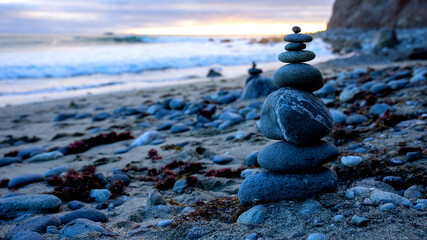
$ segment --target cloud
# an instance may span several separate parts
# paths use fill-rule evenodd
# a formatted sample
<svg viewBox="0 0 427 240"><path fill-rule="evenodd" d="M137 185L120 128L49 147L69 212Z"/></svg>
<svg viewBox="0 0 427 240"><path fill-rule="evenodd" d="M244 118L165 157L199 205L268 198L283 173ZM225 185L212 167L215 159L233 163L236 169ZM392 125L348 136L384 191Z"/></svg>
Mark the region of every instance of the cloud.
<svg viewBox="0 0 427 240"><path fill-rule="evenodd" d="M189 24L205 25L232 22L250 22L267 23L296 22L307 23L311 22L318 23L326 23L331 13L333 0L301 0L297 1L283 0L265 0L261 1L249 0L236 0L232 1L222 0L199 1L195 0L76 0L0 0L0 32L21 33L101 33L107 31L121 32L129 29L185 26Z"/></svg>

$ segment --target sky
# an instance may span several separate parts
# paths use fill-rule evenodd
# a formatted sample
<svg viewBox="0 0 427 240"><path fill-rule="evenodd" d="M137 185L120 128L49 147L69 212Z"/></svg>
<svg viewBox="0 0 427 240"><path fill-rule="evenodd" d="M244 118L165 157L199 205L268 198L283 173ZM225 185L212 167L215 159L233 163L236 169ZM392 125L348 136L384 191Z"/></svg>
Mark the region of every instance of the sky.
<svg viewBox="0 0 427 240"><path fill-rule="evenodd" d="M80 33L97 34L107 32L133 34L160 34L193 35L283 34L283 29L289 29L294 25L299 25L303 30L308 32L324 30L332 11L333 0L195 0L59 0L0 0L0 33L56 33L67 34Z"/></svg>

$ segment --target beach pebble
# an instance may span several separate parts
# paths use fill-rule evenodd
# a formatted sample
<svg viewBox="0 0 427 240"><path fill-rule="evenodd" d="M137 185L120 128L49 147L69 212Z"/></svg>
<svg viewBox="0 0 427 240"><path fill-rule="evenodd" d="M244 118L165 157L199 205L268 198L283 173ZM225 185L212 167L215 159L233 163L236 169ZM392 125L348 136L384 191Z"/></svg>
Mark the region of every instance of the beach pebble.
<svg viewBox="0 0 427 240"><path fill-rule="evenodd" d="M251 152L247 155L245 159L247 167L248 166L259 166L258 162L257 161L257 157L259 153L259 151L253 151Z"/></svg>
<svg viewBox="0 0 427 240"><path fill-rule="evenodd" d="M55 160L60 158L64 156L65 155L61 152L57 151L52 151L54 152L41 153L33 156L26 161L29 162L39 162Z"/></svg>
<svg viewBox="0 0 427 240"><path fill-rule="evenodd" d="M46 228L46 233L49 234L60 234L59 230L58 230L57 226L56 226L51 225Z"/></svg>
<svg viewBox="0 0 427 240"><path fill-rule="evenodd" d="M255 111L257 110L252 110L254 111L251 111L245 115L245 119L248 120L255 120L260 118L260 115Z"/></svg>
<svg viewBox="0 0 427 240"><path fill-rule="evenodd" d="M57 166L59 167L55 167L51 169L50 169L43 174L44 177L58 176L65 172L67 172L69 169L69 167L65 166Z"/></svg>
<svg viewBox="0 0 427 240"><path fill-rule="evenodd" d="M234 92L229 92L231 93L228 93L224 95L218 97L217 102L219 104L228 104L233 102L237 100L240 96L241 95Z"/></svg>
<svg viewBox="0 0 427 240"><path fill-rule="evenodd" d="M156 129L157 131L161 131L168 130L173 126L174 122L170 121L166 121L158 125Z"/></svg>
<svg viewBox="0 0 427 240"><path fill-rule="evenodd" d="M324 84L322 75L318 69L307 64L301 63L294 63L285 65L276 70L274 74L272 83L276 88L289 87L295 88L309 92L313 92L322 88ZM301 81L302 78L305 81Z"/></svg>
<svg viewBox="0 0 427 240"><path fill-rule="evenodd" d="M417 203L415 207L414 205L414 209L418 211L427 211L427 204L419 203L418 204Z"/></svg>
<svg viewBox="0 0 427 240"><path fill-rule="evenodd" d="M245 120L244 119L240 114L231 112L229 111L227 111L219 115L219 119L222 120L227 120L231 121L231 122L236 124L241 122Z"/></svg>
<svg viewBox="0 0 427 240"><path fill-rule="evenodd" d="M292 42L288 43L285 47L285 50L290 51L298 51L302 50L306 48L306 45L303 43Z"/></svg>
<svg viewBox="0 0 427 240"><path fill-rule="evenodd" d="M187 180L185 179L178 179L180 180L176 181L173 187L173 191L180 194L184 192L184 190L187 186Z"/></svg>
<svg viewBox="0 0 427 240"><path fill-rule="evenodd" d="M412 203L407 199L401 196L394 193L386 192L381 190L375 189L371 192L370 198L375 204L386 203L390 202L396 205L402 205L408 207L412 207Z"/></svg>
<svg viewBox="0 0 427 240"><path fill-rule="evenodd" d="M246 135L242 130L238 130L235 135L235 139L239 140L243 139Z"/></svg>
<svg viewBox="0 0 427 240"><path fill-rule="evenodd" d="M11 240L43 240L43 236L38 233L33 231L22 231L18 233L11 238Z"/></svg>
<svg viewBox="0 0 427 240"><path fill-rule="evenodd" d="M388 84L382 83L377 83L373 85L372 85L369 90L371 93L376 94L381 94L386 92L390 90L390 86Z"/></svg>
<svg viewBox="0 0 427 240"><path fill-rule="evenodd" d="M110 183L112 183L117 180L121 180L126 186L129 185L130 181L131 181L128 175L124 173L120 172L119 173L115 173L108 179Z"/></svg>
<svg viewBox="0 0 427 240"><path fill-rule="evenodd" d="M98 113L92 117L92 121L95 122L99 121L103 121L111 117L112 115L106 112L100 112L102 113Z"/></svg>
<svg viewBox="0 0 427 240"><path fill-rule="evenodd" d="M186 237L189 239L198 239L204 236L207 232L200 227L198 227L196 226L189 230L189 232L188 232Z"/></svg>
<svg viewBox="0 0 427 240"><path fill-rule="evenodd" d="M369 223L370 219L364 217L360 217L356 215L355 215L351 218L350 222L352 225L359 226L365 226Z"/></svg>
<svg viewBox="0 0 427 240"><path fill-rule="evenodd" d="M411 199L415 199L422 198L424 195L425 191L426 191L424 187L420 185L414 185L405 190L405 191L403 195L406 198Z"/></svg>
<svg viewBox="0 0 427 240"><path fill-rule="evenodd" d="M305 34L289 34L284 36L284 41L291 42L310 42L314 39L309 35Z"/></svg>
<svg viewBox="0 0 427 240"><path fill-rule="evenodd" d="M81 208L84 207L84 203L80 201L76 200L72 200L74 201L69 202L67 205L68 208L72 210L76 210Z"/></svg>
<svg viewBox="0 0 427 240"><path fill-rule="evenodd" d="M92 189L90 192L90 198L93 198L95 202L102 203L108 201L111 195L111 192L107 189Z"/></svg>
<svg viewBox="0 0 427 240"><path fill-rule="evenodd" d="M234 160L232 159L234 158L223 156L216 155L212 157L211 156L210 160L215 163L220 164L226 164Z"/></svg>
<svg viewBox="0 0 427 240"><path fill-rule="evenodd" d="M352 89L345 89L340 93L339 97L339 101L342 102L351 102L355 97L357 93L356 90Z"/></svg>
<svg viewBox="0 0 427 240"><path fill-rule="evenodd" d="M349 125L357 125L368 121L369 119L365 116L361 114L353 114L346 118L346 120L345 123Z"/></svg>
<svg viewBox="0 0 427 240"><path fill-rule="evenodd" d="M172 126L170 130L170 132L174 134L176 133L180 133L185 132L190 130L190 127L186 126L188 125L182 124L178 124L173 126Z"/></svg>
<svg viewBox="0 0 427 240"><path fill-rule="evenodd" d="M363 158L362 158L358 156L354 156L350 155L348 156L344 156L341 158L341 162L344 166L349 167L353 167L357 166L364 161Z"/></svg>
<svg viewBox="0 0 427 240"><path fill-rule="evenodd" d="M140 146L157 143L158 144L164 141L162 136L161 136L159 132L155 131L147 131L141 135L135 140L133 141L129 147L119 150L116 151L115 154L119 154L128 152L131 149L135 147Z"/></svg>
<svg viewBox="0 0 427 240"><path fill-rule="evenodd" d="M42 175L38 174L25 174L27 175L22 175L17 177L11 178L8 184L9 189L10 188L16 188L27 185L32 183L39 182L44 180L44 178Z"/></svg>
<svg viewBox="0 0 427 240"><path fill-rule="evenodd" d="M41 234L46 232L47 227L52 225L58 227L62 224L61 223L60 221L57 217L53 216L40 216L42 217L37 217L20 224L19 224L5 235L4 240L9 240L13 237L20 232L25 231L30 231L35 232Z"/></svg>
<svg viewBox="0 0 427 240"><path fill-rule="evenodd" d="M12 219L24 214L41 214L46 213L57 212L62 203L60 199L55 196L46 194L32 194L28 195L19 195L6 198L0 198L0 219Z"/></svg>
<svg viewBox="0 0 427 240"><path fill-rule="evenodd" d="M241 96L241 99L253 99L267 96L272 92L276 90L276 89L273 84L271 78L257 77L249 82L245 87Z"/></svg>
<svg viewBox="0 0 427 240"><path fill-rule="evenodd" d="M55 122L62 121L72 118L75 118L76 114L74 113L60 113L62 114L58 114L55 118L54 120Z"/></svg>
<svg viewBox="0 0 427 240"><path fill-rule="evenodd" d="M370 108L369 113L369 114L374 115L381 115L386 112L387 109L394 111L394 110L390 105L383 103L377 103Z"/></svg>
<svg viewBox="0 0 427 240"><path fill-rule="evenodd" d="M22 162L21 158L15 157L2 157L4 158L0 158L0 167L5 166L16 163L22 163Z"/></svg>
<svg viewBox="0 0 427 240"><path fill-rule="evenodd" d="M106 222L108 221L108 217L102 212L95 209L89 208L82 208L77 210L76 210L61 216L59 218L62 224L66 224L76 219L81 218L88 219L92 221L99 222Z"/></svg>
<svg viewBox="0 0 427 240"><path fill-rule="evenodd" d="M266 209L264 205L256 205L240 215L237 220L237 223L250 224L262 224L265 220L267 217L266 213Z"/></svg>
<svg viewBox="0 0 427 240"><path fill-rule="evenodd" d="M386 203L382 205L381 204L380 211L387 211L394 210L395 208L394 204L392 203Z"/></svg>
<svg viewBox="0 0 427 240"><path fill-rule="evenodd" d="M342 221L346 218L342 215L337 215L333 217L333 220L337 222Z"/></svg>
<svg viewBox="0 0 427 240"><path fill-rule="evenodd" d="M310 51L303 50L301 51L290 51L282 52L278 57L278 58L281 62L288 63L297 63L306 62L314 59L316 57L315 56L314 52Z"/></svg>
<svg viewBox="0 0 427 240"><path fill-rule="evenodd" d="M323 191L328 192L336 190L337 184L337 177L336 173L324 167L319 167L318 170L310 173L296 174L283 174L267 171L257 174L253 174L244 179L240 187L238 194L239 201L244 205L252 204L254 201L275 202L283 200L292 200L306 198Z"/></svg>
<svg viewBox="0 0 427 240"><path fill-rule="evenodd" d="M322 98L334 93L336 89L336 86L328 82L329 83L325 83L323 87L320 89L312 93L315 94L317 96Z"/></svg>
<svg viewBox="0 0 427 240"><path fill-rule="evenodd" d="M169 107L172 109L180 109L184 108L185 104L185 100L183 99L172 99L169 103Z"/></svg>
<svg viewBox="0 0 427 240"><path fill-rule="evenodd" d="M240 175L243 178L245 178L252 174L254 174L262 172L262 170L260 169L246 169L242 171Z"/></svg>
<svg viewBox="0 0 427 240"><path fill-rule="evenodd" d="M245 240L257 240L258 238L258 234L257 233L253 233L249 235L248 235Z"/></svg>
<svg viewBox="0 0 427 240"><path fill-rule="evenodd" d="M224 130L232 126L233 124L231 120L225 120L225 121L218 125L218 129L223 130Z"/></svg>
<svg viewBox="0 0 427 240"><path fill-rule="evenodd" d="M29 147L31 148L27 148L19 150L19 151L16 157L23 159L26 159L31 157L37 154L43 153L47 151L43 148L37 147Z"/></svg>
<svg viewBox="0 0 427 240"><path fill-rule="evenodd" d="M316 213L322 210L323 208L321 204L318 201L310 199L306 201L305 201L302 206L299 212L302 214L307 215L311 215Z"/></svg>
<svg viewBox="0 0 427 240"><path fill-rule="evenodd" d="M78 114L73 118L76 120L78 120L88 118L92 116L90 113L80 113L82 114Z"/></svg>
<svg viewBox="0 0 427 240"><path fill-rule="evenodd" d="M306 240L328 240L328 238L325 234L321 233L313 233L309 235Z"/></svg>
<svg viewBox="0 0 427 240"><path fill-rule="evenodd" d="M281 141L270 145L260 151L257 157L257 161L261 167L272 171L276 171L284 173L302 172L307 172L319 166L331 161L335 160L339 153L338 149L332 144L322 141L316 143L303 145L296 145L285 141Z"/></svg>
<svg viewBox="0 0 427 240"><path fill-rule="evenodd" d="M369 196L371 192L370 188L360 186L356 186L346 190L346 194L345 194L348 199L353 199L356 197L367 197Z"/></svg>
<svg viewBox="0 0 427 240"><path fill-rule="evenodd" d="M173 222L173 220L165 220L160 222L156 225L159 227L165 227L170 226Z"/></svg>
<svg viewBox="0 0 427 240"><path fill-rule="evenodd" d="M388 84L392 90L396 90L404 88L409 82L408 80L400 79L402 80L398 80L390 81Z"/></svg>
<svg viewBox="0 0 427 240"><path fill-rule="evenodd" d="M327 108L322 101L310 93L292 88L284 87L270 94L265 101L261 111L260 126L260 130L264 136L271 139L284 140L297 144L305 144L316 141L327 135L333 129L333 119Z"/></svg>
<svg viewBox="0 0 427 240"><path fill-rule="evenodd" d="M76 219L72 221L71 221L61 228L60 233L61 239L65 238L69 238L73 239L78 235L90 232L98 232L104 235L108 235L108 231L107 231L98 223L92 221L88 219Z"/></svg>
<svg viewBox="0 0 427 240"><path fill-rule="evenodd" d="M409 161L414 161L420 159L422 156L423 155L419 152L408 152L406 155L406 159Z"/></svg>
<svg viewBox="0 0 427 240"><path fill-rule="evenodd" d="M154 189L150 191L148 197L148 203L152 205L166 205L167 203L165 199L159 191L155 189Z"/></svg>

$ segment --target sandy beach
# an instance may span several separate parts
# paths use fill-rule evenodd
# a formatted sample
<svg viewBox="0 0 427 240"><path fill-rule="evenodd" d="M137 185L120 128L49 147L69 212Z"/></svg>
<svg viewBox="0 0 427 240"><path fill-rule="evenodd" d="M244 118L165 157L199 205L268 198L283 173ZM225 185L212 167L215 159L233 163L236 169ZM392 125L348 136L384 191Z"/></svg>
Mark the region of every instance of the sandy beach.
<svg viewBox="0 0 427 240"><path fill-rule="evenodd" d="M9 179L28 174L42 174L55 167L66 166L71 169L80 170L83 166L94 165L97 173L102 173L108 180L115 170L125 171L131 179L124 192L109 200L110 204L121 201L116 207L99 207L109 220L101 225L110 233L91 235L95 239L244 239L253 232L265 239L305 239L311 232L325 232L332 239L393 239L421 239L426 235L427 221L426 212L397 205L394 211L381 211L377 204L365 204L363 197L348 198L348 190L362 180L376 180L379 188L384 189L390 183L394 192L401 192L413 185L425 184L427 163L425 158L426 138L425 93L426 87L425 82L413 83L378 98L378 102L388 103L393 106L395 116L404 116L392 124L385 122L384 128L378 129L375 124L378 118L367 114L367 108L360 108L360 99L351 104L338 101L339 92L327 103L329 108L339 109L349 114L353 111L363 113L371 119L367 122L347 129L352 133L358 132L356 137L347 136L328 135L325 140L336 144L342 156L327 165L338 173L339 185L337 192L319 195L308 201L315 201L315 207L306 214L300 211L308 206L307 201L285 201L266 205L266 221L262 224L248 225L235 222L237 217L248 208L235 203L240 184L244 178L240 177L241 169L256 169L247 165L247 154L260 150L275 141L263 136L256 128L257 118L239 123L222 130L212 127L175 133L169 130L158 131L165 141L157 145L138 146L123 154L114 153L130 145L133 139L98 145L78 154L69 154L54 160L35 162L24 161L0 167L0 179ZM156 130L170 115L158 119L151 114L147 114L147 108L168 98L183 99L186 103L209 102L205 96L217 94L220 90L237 91L243 90L247 74L243 72L241 77L230 79L216 78L210 81L173 86L77 97L1 108L0 154L5 156L17 150L39 147L49 150L67 146L71 143L109 132L123 133L128 132L136 138L146 132ZM181 193L169 188L160 191L168 203L161 208L150 204L149 193L160 181L148 181L149 169L155 168L159 171L173 161L188 163L200 163L203 168L182 175L176 174L177 180L191 176L197 179L195 185L185 187ZM385 70L388 77L405 70L413 71L427 66L427 61L411 61L397 63L365 66L361 65L337 68L330 65L319 65L325 80L336 79L337 74L363 69L360 79L376 70ZM46 180L15 188L0 188L0 197L13 193L29 194L53 192L54 188ZM216 104L216 115L228 109L241 110L255 101L262 104L263 98L251 100L238 100L228 104ZM393 167L389 160L393 158L405 159L398 150L405 146L414 148L405 152L421 152L421 157ZM347 154L360 156L366 161L356 169L343 166L339 159ZM362 228L353 225L350 220L354 214L370 218L369 225ZM0 220L0 238L21 222ZM171 120L173 125L187 121L197 122L197 114L185 114L178 120ZM211 176L207 172L220 169L237 170L237 174ZM233 161L223 164L213 163L210 157L217 156L231 157ZM383 181L383 177L400 175L404 182L399 184ZM71 211L64 200L58 212L53 216L63 216ZM109 113L108 117L101 121L94 121L93 117L100 113ZM357 144L369 150L356 153L350 149ZM123 107L141 110L135 114L124 114ZM60 114L69 114L73 116L65 120L53 121ZM59 239L59 234L45 234L43 239ZM156 149L158 158L149 157L149 149ZM88 208L94 208L98 203L91 201L83 204ZM74 116L86 113L86 118L76 120ZM22 219L31 219L38 214L27 214ZM274 72L268 71L262 75L270 78ZM219 216L208 217L215 211ZM342 129L342 125L336 125L334 129ZM343 220L334 220L339 214ZM410 199L415 206L418 200ZM409 80L413 75L403 78Z"/></svg>

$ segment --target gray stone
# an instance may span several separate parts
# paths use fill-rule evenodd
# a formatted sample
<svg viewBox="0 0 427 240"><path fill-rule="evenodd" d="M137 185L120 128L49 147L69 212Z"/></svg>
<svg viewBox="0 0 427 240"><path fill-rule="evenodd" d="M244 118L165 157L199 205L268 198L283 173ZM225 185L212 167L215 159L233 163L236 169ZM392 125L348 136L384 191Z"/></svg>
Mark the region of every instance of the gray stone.
<svg viewBox="0 0 427 240"><path fill-rule="evenodd" d="M342 221L346 218L342 215L337 215L333 217L333 220L337 222Z"/></svg>
<svg viewBox="0 0 427 240"><path fill-rule="evenodd" d="M262 170L260 169L246 169L242 171L240 175L243 178L245 178L252 174L256 174L262 172Z"/></svg>
<svg viewBox="0 0 427 240"><path fill-rule="evenodd" d="M380 211L387 211L394 210L395 208L395 207L393 203L387 203L383 204L380 208Z"/></svg>
<svg viewBox="0 0 427 240"><path fill-rule="evenodd" d="M265 205L257 205L253 207L240 215L237 220L237 223L250 224L262 224L265 220L267 217L266 212L266 208L263 206Z"/></svg>
<svg viewBox="0 0 427 240"><path fill-rule="evenodd" d="M190 239L197 239L203 237L207 232L200 227L193 227L187 234L187 238Z"/></svg>
<svg viewBox="0 0 427 240"><path fill-rule="evenodd" d="M91 232L98 232L104 235L109 235L109 232L104 229L104 228L100 226L100 224L87 219L76 219L66 224L60 231L61 239L65 238L69 238L73 239L75 236L86 233Z"/></svg>
<svg viewBox="0 0 427 240"><path fill-rule="evenodd" d="M395 30L391 28L381 28L374 36L373 40L373 44L375 48L379 48L379 49L387 47L390 48L395 46L399 43L398 42Z"/></svg>
<svg viewBox="0 0 427 240"><path fill-rule="evenodd" d="M43 240L43 237L39 233L31 231L22 231L13 236L14 237L10 239L12 240Z"/></svg>
<svg viewBox="0 0 427 240"><path fill-rule="evenodd" d="M0 167L9 165L15 163L22 163L22 159L17 157L3 157L5 158L0 158Z"/></svg>
<svg viewBox="0 0 427 240"><path fill-rule="evenodd" d="M223 130L228 128L232 126L233 124L231 120L225 120L225 121L221 123L218 127L218 129Z"/></svg>
<svg viewBox="0 0 427 240"><path fill-rule="evenodd" d="M46 152L47 151L43 148L37 147L31 147L29 148L21 149L18 153L16 157L23 159L26 159L31 157L37 154Z"/></svg>
<svg viewBox="0 0 427 240"><path fill-rule="evenodd" d="M374 115L381 115L386 112L387 109L394 111L394 110L390 105L383 103L377 103L370 108L369 113L369 114Z"/></svg>
<svg viewBox="0 0 427 240"><path fill-rule="evenodd" d="M167 203L165 199L159 191L155 189L154 189L150 191L148 197L148 203L152 205L166 205Z"/></svg>
<svg viewBox="0 0 427 240"><path fill-rule="evenodd" d="M386 92L390 90L390 86L388 84L382 83L377 83L373 85L372 85L369 90L371 93L376 94L381 94Z"/></svg>
<svg viewBox="0 0 427 240"><path fill-rule="evenodd" d="M345 89L340 93L339 97L339 101L342 102L351 102L355 97L357 93L355 89Z"/></svg>
<svg viewBox="0 0 427 240"><path fill-rule="evenodd" d="M321 233L313 233L309 235L306 240L328 240L328 238L325 234Z"/></svg>
<svg viewBox="0 0 427 240"><path fill-rule="evenodd" d="M246 165L249 166L259 166L259 165L257 161L257 157L259 153L259 151L253 151L249 153L246 157L245 162L246 160Z"/></svg>
<svg viewBox="0 0 427 240"><path fill-rule="evenodd" d="M284 41L291 42L310 42L314 39L309 35L305 34L289 34L284 36Z"/></svg>
<svg viewBox="0 0 427 240"><path fill-rule="evenodd" d="M351 125L357 125L368 121L369 119L365 116L361 114L353 114L348 117L347 116L346 123L346 124Z"/></svg>
<svg viewBox="0 0 427 240"><path fill-rule="evenodd" d="M101 112L103 113L99 113L93 116L92 119L93 122L102 121L103 121L111 117L112 115L106 112Z"/></svg>
<svg viewBox="0 0 427 240"><path fill-rule="evenodd" d="M311 51L301 50L303 51L296 51L282 52L278 57L278 58L281 62L288 63L298 63L310 61L314 59L316 55Z"/></svg>
<svg viewBox="0 0 427 240"><path fill-rule="evenodd" d="M421 185L414 185L405 190L404 195L405 198L412 199L416 199L421 198L423 197L425 192L425 188Z"/></svg>
<svg viewBox="0 0 427 240"><path fill-rule="evenodd" d="M330 83L325 83L323 87L320 89L312 93L321 98L322 98L334 93L336 89L336 86Z"/></svg>
<svg viewBox="0 0 427 240"><path fill-rule="evenodd" d="M77 113L60 113L62 114L58 114L55 118L54 120L55 122L62 121L72 118L75 118L76 114Z"/></svg>
<svg viewBox="0 0 427 240"><path fill-rule="evenodd" d="M410 81L402 79L400 80L394 80L389 82L390 87L392 90L396 90L404 88L409 82Z"/></svg>
<svg viewBox="0 0 427 240"><path fill-rule="evenodd" d="M417 203L415 207L414 205L414 209L418 211L427 211L427 204L419 203L418 204Z"/></svg>
<svg viewBox="0 0 427 240"><path fill-rule="evenodd" d="M157 131L161 131L168 130L173 126L174 122L170 121L166 121L158 125L156 129Z"/></svg>
<svg viewBox="0 0 427 240"><path fill-rule="evenodd" d="M241 96L241 99L253 99L267 96L272 92L276 90L276 89L272 83L272 79L270 78L259 77L250 81L245 87Z"/></svg>
<svg viewBox="0 0 427 240"><path fill-rule="evenodd" d="M74 201L69 202L67 205L68 208L72 210L76 210L81 208L84 207L84 203L80 201L76 200L72 200Z"/></svg>
<svg viewBox="0 0 427 240"><path fill-rule="evenodd" d="M244 119L240 114L228 111L224 112L225 113L220 114L218 119L223 120L230 120L231 122L236 124L241 122L245 120Z"/></svg>
<svg viewBox="0 0 427 240"><path fill-rule="evenodd" d="M37 217L27 221L18 225L7 233L4 237L4 240L9 240L13 237L20 232L25 231L30 231L42 234L46 232L46 228L51 225L58 227L62 224L60 221L57 217L53 216L40 216L42 217Z"/></svg>
<svg viewBox="0 0 427 240"><path fill-rule="evenodd" d="M169 104L169 107L172 109L180 109L184 108L185 104L185 100L183 99L172 99Z"/></svg>
<svg viewBox="0 0 427 240"><path fill-rule="evenodd" d="M350 156L345 156L341 158L341 162L344 166L349 167L355 167L357 166L364 161L363 158L359 157L360 156L356 156L348 155Z"/></svg>
<svg viewBox="0 0 427 240"><path fill-rule="evenodd" d="M58 218L60 219L62 224L66 224L76 219L81 218L88 219L92 221L101 222L107 222L108 220L107 216L102 212L95 209L89 208L82 208L77 210L61 216Z"/></svg>
<svg viewBox="0 0 427 240"><path fill-rule="evenodd" d="M312 199L305 201L302 206L300 210L300 213L306 215L311 215L316 213L322 210L323 208L321 204L318 201L314 200L310 200Z"/></svg>
<svg viewBox="0 0 427 240"><path fill-rule="evenodd" d="M238 197L241 204L247 205L257 201L266 202L275 202L283 200L291 200L307 198L321 192L330 192L336 190L338 181L336 173L324 167L319 167L319 169L310 173L300 174L283 174L267 171L257 174L253 174L247 177L242 183L238 193Z"/></svg>
<svg viewBox="0 0 427 240"><path fill-rule="evenodd" d="M234 158L223 156L216 155L212 157L209 159L215 163L220 164L226 164L234 160L232 159Z"/></svg>
<svg viewBox="0 0 427 240"><path fill-rule="evenodd" d="M184 190L187 186L187 180L185 179L178 179L180 180L176 181L173 187L173 191L177 193L181 193L180 194L184 192Z"/></svg>
<svg viewBox="0 0 427 240"><path fill-rule="evenodd" d="M284 173L301 172L308 172L317 167L331 161L335 160L339 153L338 149L332 144L322 141L316 143L304 145L296 145L285 141L281 141L270 145L260 151L257 158L260 166L271 171L276 171Z"/></svg>
<svg viewBox="0 0 427 240"><path fill-rule="evenodd" d="M8 187L11 188L16 188L27 185L32 183L39 182L44 180L43 176L39 174L25 174L27 175L22 175L11 179L8 184Z"/></svg>
<svg viewBox="0 0 427 240"><path fill-rule="evenodd" d="M245 240L257 240L258 238L258 234L257 233L253 233L249 235L248 235Z"/></svg>
<svg viewBox="0 0 427 240"><path fill-rule="evenodd" d="M337 123L343 124L346 121L347 117L342 111L334 109L330 109L332 110L329 110L332 116L334 122Z"/></svg>
<svg viewBox="0 0 427 240"><path fill-rule="evenodd" d="M356 197L368 197L370 195L371 191L371 189L366 187L356 186L357 187L353 187L347 190L346 191L346 197L349 199L354 199Z"/></svg>
<svg viewBox="0 0 427 240"><path fill-rule="evenodd" d="M55 196L46 194L32 194L30 195L19 195L11 197L5 198L0 198L0 219L12 219L24 214L41 214L46 213L57 212L62 203L60 199Z"/></svg>
<svg viewBox="0 0 427 240"><path fill-rule="evenodd" d="M313 92L322 88L324 84L322 75L318 69L310 65L303 63L297 63L293 64L288 64L283 66L276 70L273 76L273 85L277 88L287 87L291 87L299 89L310 92Z"/></svg>
<svg viewBox="0 0 427 240"><path fill-rule="evenodd" d="M129 185L130 181L130 179L128 175L124 173L122 173L118 172L120 173L115 173L108 179L110 183L112 183L117 180L121 180L125 185Z"/></svg>
<svg viewBox="0 0 427 240"><path fill-rule="evenodd" d="M133 141L129 147L119 150L115 151L115 154L120 154L128 152L131 149L135 147L144 145L153 144L153 142L158 141L162 141L163 139L159 132L155 131L147 131L141 135L135 140Z"/></svg>
<svg viewBox="0 0 427 240"><path fill-rule="evenodd" d="M305 144L316 141L327 135L333 129L333 119L327 108L320 99L310 93L293 88L285 87L274 92L268 96L264 103L261 111L260 126L260 130L266 138L281 140L285 140L292 143L299 144Z"/></svg>
<svg viewBox="0 0 427 240"><path fill-rule="evenodd" d="M99 203L106 202L108 201L111 195L111 192L107 189L92 189L90 192L90 198L92 198L97 202Z"/></svg>
<svg viewBox="0 0 427 240"><path fill-rule="evenodd" d="M386 203L390 202L396 205L402 205L408 207L412 207L412 203L407 199L403 197L393 193L383 191L376 189L374 189L371 194L370 198L375 204Z"/></svg>
<svg viewBox="0 0 427 240"><path fill-rule="evenodd" d="M165 227L170 226L173 222L173 220L165 220L163 221L162 221L157 224L157 226L161 227Z"/></svg>
<svg viewBox="0 0 427 240"><path fill-rule="evenodd" d="M67 172L69 169L69 167L65 166L57 166L59 167L55 167L51 169L50 169L43 174L44 177L58 176L65 172Z"/></svg>
<svg viewBox="0 0 427 240"><path fill-rule="evenodd" d="M56 226L51 225L46 228L46 233L49 234L60 234L59 230L58 230L57 226Z"/></svg>
<svg viewBox="0 0 427 240"><path fill-rule="evenodd" d="M288 43L285 47L285 50L290 51L298 51L302 50L306 48L306 45L303 43L297 42L299 43L295 42L290 42L292 43Z"/></svg>
<svg viewBox="0 0 427 240"><path fill-rule="evenodd" d="M239 95L234 92L229 92L231 93L228 93L224 95L219 96L217 100L217 103L220 104L228 104L233 102L237 100L240 96L241 95Z"/></svg>
<svg viewBox="0 0 427 240"><path fill-rule="evenodd" d="M353 225L358 226L363 226L367 225L368 222L369 224L370 219L364 217L360 217L356 215L354 215L351 219L350 223Z"/></svg>
<svg viewBox="0 0 427 240"><path fill-rule="evenodd" d="M182 124L178 124L171 127L170 132L174 134L176 133L180 133L185 132L190 130L190 127L186 126L188 125Z"/></svg>
<svg viewBox="0 0 427 240"><path fill-rule="evenodd" d="M61 152L57 151L52 151L54 152L42 153L38 154L34 156L27 160L27 162L39 162L55 160L60 158L64 156Z"/></svg>

